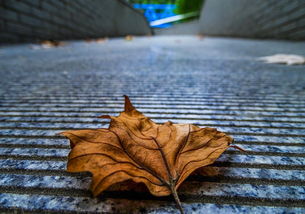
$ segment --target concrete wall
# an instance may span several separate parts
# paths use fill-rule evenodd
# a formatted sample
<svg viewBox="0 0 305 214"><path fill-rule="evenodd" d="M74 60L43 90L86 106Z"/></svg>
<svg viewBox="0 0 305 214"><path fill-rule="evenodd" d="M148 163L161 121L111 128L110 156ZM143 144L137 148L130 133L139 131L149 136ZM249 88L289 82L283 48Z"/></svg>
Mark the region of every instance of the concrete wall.
<svg viewBox="0 0 305 214"><path fill-rule="evenodd" d="M202 10L200 21L200 33L208 35L245 37L262 38L292 39L301 40L305 40L305 0L227 0L206 0L205 4Z"/></svg>
<svg viewBox="0 0 305 214"><path fill-rule="evenodd" d="M143 15L131 7L122 0L18 0L0 0L0 43L17 42L27 42L52 39L58 40L90 38L94 37L117 36L124 36L128 34L137 35L143 35L152 33L149 26Z"/></svg>

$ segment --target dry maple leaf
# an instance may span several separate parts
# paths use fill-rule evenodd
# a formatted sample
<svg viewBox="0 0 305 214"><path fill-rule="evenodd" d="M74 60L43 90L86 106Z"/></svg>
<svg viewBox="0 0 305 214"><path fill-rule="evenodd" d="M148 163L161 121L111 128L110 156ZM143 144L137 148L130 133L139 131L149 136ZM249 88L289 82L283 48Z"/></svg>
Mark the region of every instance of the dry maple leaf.
<svg viewBox="0 0 305 214"><path fill-rule="evenodd" d="M125 110L117 117L105 115L100 117L111 119L110 125L108 129L74 130L61 133L70 139L72 149L68 158L67 171L72 172L78 172L89 171L93 175L91 187L94 196L96 196L113 184L129 180L139 183L140 182L144 183L152 194L156 196L162 196L173 195L179 209L183 213L182 207L177 194L177 189L181 184L192 172L201 167L212 164L230 145L233 139L224 133L220 132L213 128L201 128L197 126L189 124L175 124L168 122L161 124L157 124L135 109L126 95L125 98Z"/></svg>

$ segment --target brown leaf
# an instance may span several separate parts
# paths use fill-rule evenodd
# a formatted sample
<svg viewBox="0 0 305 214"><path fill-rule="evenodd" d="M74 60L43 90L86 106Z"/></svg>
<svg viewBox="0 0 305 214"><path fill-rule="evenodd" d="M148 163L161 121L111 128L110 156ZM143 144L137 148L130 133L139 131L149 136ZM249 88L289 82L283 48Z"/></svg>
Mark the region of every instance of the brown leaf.
<svg viewBox="0 0 305 214"><path fill-rule="evenodd" d="M101 38L93 39L89 38L85 39L85 42L89 43L94 42L99 43L103 43L108 41L108 39L106 36L105 38Z"/></svg>
<svg viewBox="0 0 305 214"><path fill-rule="evenodd" d="M65 45L65 43L60 41L54 40L46 40L39 43L41 44L43 48L49 48L63 46Z"/></svg>
<svg viewBox="0 0 305 214"><path fill-rule="evenodd" d="M128 41L132 41L133 40L133 36L131 35L127 35L126 37L125 35L125 40Z"/></svg>
<svg viewBox="0 0 305 214"><path fill-rule="evenodd" d="M213 128L201 128L197 126L189 124L175 124L168 122L161 124L157 124L135 109L126 95L125 98L125 110L117 117L105 115L100 117L112 119L111 120L109 129L74 130L61 133L70 139L72 149L69 155L67 169L70 172L76 172L89 171L93 175L91 187L94 196L98 195L113 184L129 180L138 183L144 183L152 194L156 196L165 196L173 194L181 212L183 212L181 206L176 190L189 175L198 168L212 164L229 146L233 139L224 133L220 132Z"/></svg>
<svg viewBox="0 0 305 214"><path fill-rule="evenodd" d="M99 38L94 41L97 43L103 43L108 41L108 38L104 37L106 38Z"/></svg>

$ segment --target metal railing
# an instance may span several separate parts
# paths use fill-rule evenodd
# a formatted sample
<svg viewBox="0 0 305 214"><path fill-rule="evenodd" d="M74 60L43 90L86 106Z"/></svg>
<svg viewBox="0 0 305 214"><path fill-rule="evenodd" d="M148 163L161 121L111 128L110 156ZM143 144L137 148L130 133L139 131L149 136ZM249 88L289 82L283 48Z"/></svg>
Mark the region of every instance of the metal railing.
<svg viewBox="0 0 305 214"><path fill-rule="evenodd" d="M150 22L150 26L153 27L154 27L164 24L171 23L187 19L191 18L198 17L200 13L198 12L189 12L191 13L182 14L169 17L157 20Z"/></svg>

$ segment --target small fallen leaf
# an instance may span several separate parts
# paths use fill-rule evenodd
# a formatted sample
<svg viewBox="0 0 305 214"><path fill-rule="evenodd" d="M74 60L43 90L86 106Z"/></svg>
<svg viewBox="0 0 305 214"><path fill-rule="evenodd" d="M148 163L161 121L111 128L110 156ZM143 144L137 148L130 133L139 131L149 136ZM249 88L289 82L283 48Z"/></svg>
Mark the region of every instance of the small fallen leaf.
<svg viewBox="0 0 305 214"><path fill-rule="evenodd" d="M99 38L94 41L97 43L103 43L109 40L107 39L109 38L104 37L106 38Z"/></svg>
<svg viewBox="0 0 305 214"><path fill-rule="evenodd" d="M90 43L94 42L99 43L103 43L107 41L109 39L106 37L104 38L91 39L89 38L85 39L85 42Z"/></svg>
<svg viewBox="0 0 305 214"><path fill-rule="evenodd" d="M72 130L60 133L70 139L70 144L72 149L68 157L67 172L78 172L89 171L93 175L91 187L94 196L96 196L114 184L131 180L137 183L144 183L152 194L156 196L162 196L173 195L179 209L183 213L181 203L177 194L177 189L188 176L197 169L211 164L228 148L233 140L231 137L213 128L201 128L197 126L189 124L174 124L170 121L163 124L157 124L134 108L127 96L125 96L125 109L117 117L106 115L100 117L111 119L109 128L103 129ZM209 173L213 172L209 169Z"/></svg>
<svg viewBox="0 0 305 214"><path fill-rule="evenodd" d="M63 46L65 45L65 43L60 41L52 40L47 40L40 42L40 43L43 48L49 48Z"/></svg>
<svg viewBox="0 0 305 214"><path fill-rule="evenodd" d="M131 35L127 35L125 38L126 41L132 41L133 40L133 36Z"/></svg>
<svg viewBox="0 0 305 214"><path fill-rule="evenodd" d="M300 65L305 64L305 57L298 55L279 54L278 54L277 54L270 56L260 57L259 60L265 61L267 63L283 64L292 65Z"/></svg>

